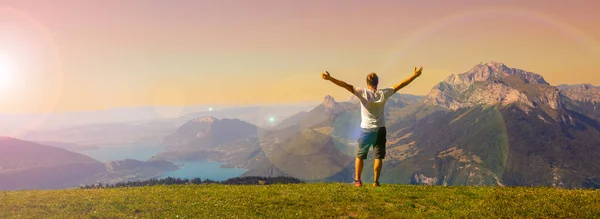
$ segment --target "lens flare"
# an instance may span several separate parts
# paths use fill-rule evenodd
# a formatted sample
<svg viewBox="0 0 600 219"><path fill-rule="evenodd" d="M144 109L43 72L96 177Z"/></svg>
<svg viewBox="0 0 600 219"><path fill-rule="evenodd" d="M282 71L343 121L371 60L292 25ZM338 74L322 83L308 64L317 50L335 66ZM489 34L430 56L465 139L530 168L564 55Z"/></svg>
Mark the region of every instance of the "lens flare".
<svg viewBox="0 0 600 219"><path fill-rule="evenodd" d="M348 156L352 157L356 155L357 143L361 132L360 127L360 122L361 120L359 111L353 111L351 112L345 112L338 116L335 120L333 124L333 128L331 136L336 149Z"/></svg>
<svg viewBox="0 0 600 219"><path fill-rule="evenodd" d="M334 115L330 118L324 117L312 119L322 119L321 125L311 125L312 128L304 127L291 127L275 131L269 135L261 136L259 145L264 153L267 160L279 170L290 176L304 180L325 180L331 177L339 176L339 174L350 167L354 158L356 138L360 120L355 111Z"/></svg>
<svg viewBox="0 0 600 219"><path fill-rule="evenodd" d="M23 11L10 7L0 6L0 62L0 88L3 101L9 101L13 104L2 105L2 110L13 113L40 112L40 116L35 119L22 121L2 134L15 137L20 137L29 130L34 130L44 125L49 112L55 111L58 102L64 92L63 88L64 76L60 51L50 31L35 17Z"/></svg>
<svg viewBox="0 0 600 219"><path fill-rule="evenodd" d="M11 63L7 56L3 54L0 54L0 91L4 91L7 90L8 86L10 86L11 82L14 73L12 68L13 68Z"/></svg>

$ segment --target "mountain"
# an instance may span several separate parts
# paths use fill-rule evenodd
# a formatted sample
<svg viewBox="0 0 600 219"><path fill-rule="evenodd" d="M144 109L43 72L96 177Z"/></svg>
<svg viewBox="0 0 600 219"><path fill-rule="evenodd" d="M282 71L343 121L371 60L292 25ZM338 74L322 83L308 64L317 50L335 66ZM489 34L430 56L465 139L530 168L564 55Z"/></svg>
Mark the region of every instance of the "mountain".
<svg viewBox="0 0 600 219"><path fill-rule="evenodd" d="M578 85L562 85L556 86L561 90L565 96L569 97L572 100L580 102L587 102L600 103L600 86L596 86L589 84L580 84Z"/></svg>
<svg viewBox="0 0 600 219"><path fill-rule="evenodd" d="M252 139L257 139L264 134L266 130L241 120L235 119L220 119L210 116L206 116L193 119L187 122L180 127L173 133L167 136L162 140L162 144L167 146L167 151L156 156L161 159L172 160L192 160L209 159L209 155L216 156L222 153L228 154L230 150L232 150L237 147L235 143L241 140L248 141Z"/></svg>
<svg viewBox="0 0 600 219"><path fill-rule="evenodd" d="M435 86L425 98L424 102L428 104L446 109L453 110L484 104L489 105L499 105L504 106L516 103L523 106L532 107L540 104L547 105L554 109L558 107L559 102L558 97L558 90L547 83L541 75L514 68L509 68L504 64L496 62L480 63L468 71L462 74L454 74L450 76L444 81Z"/></svg>
<svg viewBox="0 0 600 219"><path fill-rule="evenodd" d="M78 187L82 184L113 183L129 180L143 180L159 176L165 171L173 170L178 168L174 164L167 161L157 160L147 161L143 162L134 160L114 161L105 164L87 156L61 148L43 145L38 143L25 141L7 137L0 137L0 190L35 189L54 189Z"/></svg>
<svg viewBox="0 0 600 219"><path fill-rule="evenodd" d="M0 137L0 190L13 189L45 189L63 187L71 185L75 182L105 171L104 164L89 157L62 149L6 137Z"/></svg>
<svg viewBox="0 0 600 219"><path fill-rule="evenodd" d="M600 188L600 122L592 111L574 107L582 102L567 92L551 85L539 74L506 66L498 62L479 63L463 74L453 74L432 88L431 92L422 99L407 105L390 102L386 109L388 137L387 156L381 181L393 183L451 185L497 185L548 186L575 188ZM295 118L298 123L265 135L259 144L265 157L259 162L255 162L245 175L270 175L285 174L304 179L319 180L351 181L353 176L353 152L359 132L360 113L357 104L352 102L338 103L327 96L323 103L305 115ZM372 162L365 162L364 181L372 180ZM596 97L594 88L582 91L581 96ZM312 168L323 168L319 173Z"/></svg>
<svg viewBox="0 0 600 219"><path fill-rule="evenodd" d="M168 150L181 149L189 149L193 150L200 149L209 149L224 143L230 142L239 139L251 137L256 137L265 132L265 130L254 125L237 119L218 119L214 117L201 117L191 120L179 127L175 133L164 138L162 144L166 145Z"/></svg>
<svg viewBox="0 0 600 219"><path fill-rule="evenodd" d="M600 127L598 121L588 115L568 109L572 100L557 88L550 85L538 74L508 67L502 63L491 62L478 64L464 74L453 74L444 81L435 86L422 102L410 107L404 115L388 128L394 132L389 138L388 150L391 158L387 162L386 181L403 183L421 183L447 185L517 185L536 186L595 187L600 175L599 163L600 149Z"/></svg>
<svg viewBox="0 0 600 219"><path fill-rule="evenodd" d="M559 85L558 87L562 94L569 99L565 105L569 109L587 115L599 121L600 121L600 87L589 84L582 84L578 85Z"/></svg>

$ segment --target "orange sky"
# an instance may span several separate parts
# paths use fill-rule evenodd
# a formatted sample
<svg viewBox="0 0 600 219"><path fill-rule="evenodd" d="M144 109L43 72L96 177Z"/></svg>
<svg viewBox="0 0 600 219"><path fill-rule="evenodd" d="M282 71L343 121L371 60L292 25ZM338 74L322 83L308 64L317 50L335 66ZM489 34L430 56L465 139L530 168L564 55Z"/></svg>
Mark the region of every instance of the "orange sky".
<svg viewBox="0 0 600 219"><path fill-rule="evenodd" d="M350 94L321 79L319 73L328 70L333 76L359 86L363 86L367 72L378 72L382 86L390 86L409 76L415 64L424 67L424 75L400 93L426 94L435 84L454 72L461 73L480 62L499 61L509 66L540 73L552 84L590 83L600 85L600 23L599 4L594 1L451 1L316 1L201 1L117 0L95 1L63 0L46 1L28 0L4 0L0 7L0 113L22 113L104 109L117 107L147 105L236 104L271 104L321 100L329 93L337 99L347 99Z"/></svg>

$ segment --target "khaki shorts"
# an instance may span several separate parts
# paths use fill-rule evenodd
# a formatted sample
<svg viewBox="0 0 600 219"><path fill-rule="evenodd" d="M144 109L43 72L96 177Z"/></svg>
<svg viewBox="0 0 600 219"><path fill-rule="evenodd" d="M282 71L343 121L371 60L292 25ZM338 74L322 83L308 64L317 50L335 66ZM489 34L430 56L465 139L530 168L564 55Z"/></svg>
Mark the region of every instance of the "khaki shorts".
<svg viewBox="0 0 600 219"><path fill-rule="evenodd" d="M374 155L374 159L384 159L386 152L386 127L378 127L380 128L368 129L363 129L360 137L358 140L357 158L362 159L366 159L369 151L370 147L373 147Z"/></svg>

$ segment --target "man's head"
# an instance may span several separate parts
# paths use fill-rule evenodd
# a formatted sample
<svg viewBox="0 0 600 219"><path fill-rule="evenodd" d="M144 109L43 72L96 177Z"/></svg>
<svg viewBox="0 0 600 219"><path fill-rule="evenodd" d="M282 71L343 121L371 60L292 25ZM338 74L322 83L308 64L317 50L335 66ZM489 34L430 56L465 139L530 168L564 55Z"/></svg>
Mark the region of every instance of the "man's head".
<svg viewBox="0 0 600 219"><path fill-rule="evenodd" d="M374 72L367 75L367 79L366 80L368 88L376 89L378 84L378 76Z"/></svg>

